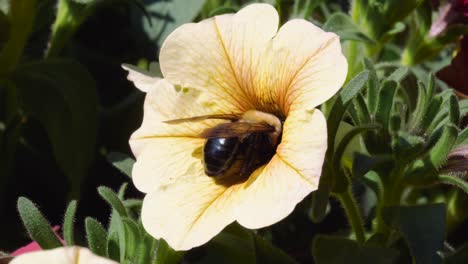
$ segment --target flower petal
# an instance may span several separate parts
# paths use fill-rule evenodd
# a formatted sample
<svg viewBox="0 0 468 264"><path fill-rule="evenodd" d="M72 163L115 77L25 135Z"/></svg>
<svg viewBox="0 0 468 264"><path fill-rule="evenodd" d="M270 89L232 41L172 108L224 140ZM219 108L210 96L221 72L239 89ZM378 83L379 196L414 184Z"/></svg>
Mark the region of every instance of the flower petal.
<svg viewBox="0 0 468 264"><path fill-rule="evenodd" d="M209 91L218 95L220 99L227 100L233 103L235 108L245 111L256 108L245 92L253 86L252 82L262 51L268 42L276 33L279 19L276 10L269 4L252 4L242 9L237 13L218 16L196 23L183 25L170 34L162 46L160 54L160 63L163 76L172 83L187 87L192 87L204 91Z"/></svg>
<svg viewBox="0 0 468 264"><path fill-rule="evenodd" d="M155 74L150 71L146 71L139 68L135 66L128 64L122 64L122 68L125 70L129 73L127 77L128 80L133 82L135 86L136 87L143 92L147 92L152 88L157 86L157 82L159 82L162 78L159 77Z"/></svg>
<svg viewBox="0 0 468 264"><path fill-rule="evenodd" d="M312 111L297 111L290 114L284 125L282 143L278 146L277 153L267 165L255 171L244 185L238 195L240 201L236 210L236 219L242 225L248 228L261 228L275 223L281 220L291 213L296 205L311 192L317 189L327 145L326 123L323 114L318 110Z"/></svg>
<svg viewBox="0 0 468 264"><path fill-rule="evenodd" d="M132 141L132 146L142 150L138 154L137 160L132 171L132 177L135 187L142 192L148 193L162 186L168 185L176 181L180 178L191 178L194 173L193 169L202 162L202 150L205 140L197 138L175 137L170 137L166 138L151 138Z"/></svg>
<svg viewBox="0 0 468 264"><path fill-rule="evenodd" d="M286 117L290 108L301 109L312 109L324 102L337 92L344 82L347 74L347 61L342 53L338 36L333 33L325 32L311 23L301 19L296 19L288 22L282 26L267 48L262 64L262 73L257 81L258 85L257 93L258 101L263 100L262 104L267 111L273 111L277 109L268 109L269 105L278 105Z"/></svg>
<svg viewBox="0 0 468 264"><path fill-rule="evenodd" d="M234 221L233 207L236 195L232 195L237 188L237 184L228 188L222 185L216 184L213 179L205 175L202 167L200 164L196 175L185 181L182 179L176 183L162 187L157 190L146 195L143 205L142 212L142 222L145 228L150 234L156 238L162 238L166 240L170 246L176 250L187 250L201 245L207 242L229 224Z"/></svg>
<svg viewBox="0 0 468 264"><path fill-rule="evenodd" d="M277 155L286 163L292 166L303 177L313 185L317 187L322 170L322 166L327 148L327 127L326 120L321 111L317 109L311 110L298 110L290 113L283 126L283 134L281 143L277 149Z"/></svg>
<svg viewBox="0 0 468 264"><path fill-rule="evenodd" d="M208 120L193 122L184 122L177 124L168 124L164 122L170 120L206 115L224 113L225 109L229 109L218 100L212 97L211 93L201 92L192 88L177 88L165 80L160 80L156 86L147 93L144 106L144 115L142 125L138 130L133 133L130 140L130 144L134 153L137 157L142 148L144 148L144 144L139 144L137 140L159 137L177 137L198 138L199 134L206 128L211 127L220 122L219 120Z"/></svg>
<svg viewBox="0 0 468 264"><path fill-rule="evenodd" d="M118 263L108 259L104 258L93 254L89 249L80 247L72 246L74 247L65 247L57 248L49 250L37 251L23 254L13 259L9 264L116 264Z"/></svg>

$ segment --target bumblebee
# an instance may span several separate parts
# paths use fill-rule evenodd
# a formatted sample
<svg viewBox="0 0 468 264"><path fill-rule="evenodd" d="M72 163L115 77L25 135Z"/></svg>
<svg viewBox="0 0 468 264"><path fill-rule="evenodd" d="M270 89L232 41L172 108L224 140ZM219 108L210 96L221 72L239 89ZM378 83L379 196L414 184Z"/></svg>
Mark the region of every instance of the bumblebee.
<svg viewBox="0 0 468 264"><path fill-rule="evenodd" d="M205 174L211 177L220 178L230 169L237 160L241 161L239 172L239 176L243 177L248 175L260 166L266 163L274 154L280 139L282 126L281 121L274 115L255 110L250 110L242 114L229 114L209 115L165 121L164 123L173 124L202 121L208 119L216 119L229 120L232 122L222 123L211 128L205 129L199 136L206 139L203 149L203 161Z"/></svg>

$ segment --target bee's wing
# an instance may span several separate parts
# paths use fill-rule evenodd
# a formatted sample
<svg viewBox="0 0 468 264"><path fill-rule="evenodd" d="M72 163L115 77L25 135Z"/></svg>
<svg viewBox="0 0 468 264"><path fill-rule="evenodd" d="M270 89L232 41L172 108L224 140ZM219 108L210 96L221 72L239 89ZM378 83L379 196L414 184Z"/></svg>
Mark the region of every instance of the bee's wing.
<svg viewBox="0 0 468 264"><path fill-rule="evenodd" d="M233 121L237 120L241 118L242 114L216 114L212 115L208 115L198 116L188 118L176 119L164 121L164 123L171 124L177 124L187 122L195 122L202 121L208 119L224 119Z"/></svg>
<svg viewBox="0 0 468 264"><path fill-rule="evenodd" d="M199 136L202 138L221 138L238 137L242 137L248 134L255 132L274 132L274 127L270 125L263 123L234 122L232 123L223 123L216 126L212 128L209 128L203 131Z"/></svg>

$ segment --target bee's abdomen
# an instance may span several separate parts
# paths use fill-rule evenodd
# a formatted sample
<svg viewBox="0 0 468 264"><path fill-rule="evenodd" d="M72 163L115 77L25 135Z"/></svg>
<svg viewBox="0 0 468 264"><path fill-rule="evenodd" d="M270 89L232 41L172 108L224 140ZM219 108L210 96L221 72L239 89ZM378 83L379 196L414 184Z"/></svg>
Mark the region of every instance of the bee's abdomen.
<svg viewBox="0 0 468 264"><path fill-rule="evenodd" d="M215 177L220 175L226 171L232 164L237 153L238 152L239 142L238 138L232 137L234 138L212 138L207 140L204 146L204 165L205 173L209 176Z"/></svg>

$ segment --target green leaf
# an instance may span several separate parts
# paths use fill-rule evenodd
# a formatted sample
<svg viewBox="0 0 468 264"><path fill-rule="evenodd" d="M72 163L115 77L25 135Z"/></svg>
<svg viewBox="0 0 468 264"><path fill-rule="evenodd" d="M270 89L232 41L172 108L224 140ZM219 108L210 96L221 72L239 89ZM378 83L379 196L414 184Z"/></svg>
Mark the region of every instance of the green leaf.
<svg viewBox="0 0 468 264"><path fill-rule="evenodd" d="M138 250L136 254L137 259L135 263L151 263L151 258L153 251L153 247L156 242L156 241L152 236L145 232L141 235L143 235L143 239L138 245Z"/></svg>
<svg viewBox="0 0 468 264"><path fill-rule="evenodd" d="M441 174L443 175L438 175L438 180L442 183L455 186L467 194L468 194L468 182L467 182L462 178L458 176L454 175L446 174Z"/></svg>
<svg viewBox="0 0 468 264"><path fill-rule="evenodd" d="M390 74L386 79L387 80L395 81L397 83L401 82L408 74L409 70L407 67L400 67Z"/></svg>
<svg viewBox="0 0 468 264"><path fill-rule="evenodd" d="M434 120L435 120L436 116L440 111L443 102L443 98L439 94L434 97L430 103L425 114L420 123L420 128L422 131L426 131Z"/></svg>
<svg viewBox="0 0 468 264"><path fill-rule="evenodd" d="M453 94L451 94L449 101L449 121L454 124L458 126L458 125L460 121L460 110L458 101L457 97Z"/></svg>
<svg viewBox="0 0 468 264"><path fill-rule="evenodd" d="M108 256L114 260L121 262L121 263L125 261L126 255L126 232L123 220L120 214L113 210L111 216L111 218L108 230L107 246L108 250Z"/></svg>
<svg viewBox="0 0 468 264"><path fill-rule="evenodd" d="M151 41L156 44L158 49L169 34L182 24L190 22L194 19L201 10L205 0L192 0L188 1L184 0L173 0L169 1L165 0L142 0L150 16L150 22L139 12L137 13L135 18L140 21L146 34Z"/></svg>
<svg viewBox="0 0 468 264"><path fill-rule="evenodd" d="M411 122L409 125L414 129L416 128L422 118L424 117L426 109L428 102L431 98L427 97L426 90L424 83L418 81L418 93L415 110L413 111L412 116Z"/></svg>
<svg viewBox="0 0 468 264"><path fill-rule="evenodd" d="M334 140L340 123L346 110L351 103L353 98L357 95L364 86L368 79L369 75L369 71L363 71L357 75L344 87L343 87L333 105L327 120L328 128L328 146L329 152L334 150Z"/></svg>
<svg viewBox="0 0 468 264"><path fill-rule="evenodd" d="M347 264L352 263L369 264L373 264L377 263L382 264L391 264L395 262L399 254L397 250L390 248L383 248L370 245L361 245L355 241L340 237L327 236L323 235L317 235L313 242L312 253L317 264Z"/></svg>
<svg viewBox="0 0 468 264"><path fill-rule="evenodd" d="M365 42L371 44L375 44L375 42L360 30L360 28L352 21L351 17L343 13L337 12L330 16L323 26L323 30L334 32L339 35L341 40L352 40Z"/></svg>
<svg viewBox="0 0 468 264"><path fill-rule="evenodd" d="M71 181L72 189L72 197L78 197L81 183L93 158L97 129L97 98L95 84L93 79L84 67L73 61L57 59L24 64L18 67L13 76L15 82L20 92L24 110L30 115L40 121L45 128L50 139L55 157L61 168Z"/></svg>
<svg viewBox="0 0 468 264"><path fill-rule="evenodd" d="M19 197L17 204L17 207L22 221L28 233L32 240L36 241L42 249L51 249L59 247L62 247L62 244L53 231L51 226L38 209L33 202L28 199L24 197Z"/></svg>
<svg viewBox="0 0 468 264"><path fill-rule="evenodd" d="M224 14L235 13L238 11L238 8L237 8L230 6L221 6L215 9L210 12L209 17L211 17Z"/></svg>
<svg viewBox="0 0 468 264"><path fill-rule="evenodd" d="M257 235L254 235L255 243L256 255L257 263L261 263L282 264L293 264L297 263L297 262L278 248L275 247L270 243L264 239Z"/></svg>
<svg viewBox="0 0 468 264"><path fill-rule="evenodd" d="M159 239L158 241L157 239L156 259L156 263L171 264L175 264L179 263L180 260L183 255L183 252L174 250L169 246L165 240L161 239Z"/></svg>
<svg viewBox="0 0 468 264"><path fill-rule="evenodd" d="M376 121L382 124L384 131L389 129L391 110L392 110L395 97L397 88L397 84L394 80L389 80L384 82L380 91L378 98L378 103L377 110L375 114Z"/></svg>
<svg viewBox="0 0 468 264"><path fill-rule="evenodd" d="M127 217L128 216L125 208L122 201L115 192L111 189L107 187L103 186L102 186L98 188L98 192L101 197L110 205L113 210L117 211L118 214L123 217Z"/></svg>
<svg viewBox="0 0 468 264"><path fill-rule="evenodd" d="M198 263L220 263L233 264L240 263L253 264L257 263L256 261L255 242L253 236L250 231L244 228L237 223L233 223L224 229L221 233L216 236L207 244L208 250L206 256ZM266 262L258 262L261 263L268 263Z"/></svg>
<svg viewBox="0 0 468 264"><path fill-rule="evenodd" d="M323 220L327 213L327 209L330 196L333 187L333 183L331 181L330 177L321 177L319 183L318 189L316 191L312 192L311 211L309 215L311 220L315 223L319 223Z"/></svg>
<svg viewBox="0 0 468 264"><path fill-rule="evenodd" d="M385 207L383 213L384 221L390 226L401 231L417 263L431 264L442 263L440 256L436 253L442 249L445 236L445 228L446 208L445 204L429 204L425 205ZM426 219L429 221L421 221L421 219Z"/></svg>
<svg viewBox="0 0 468 264"><path fill-rule="evenodd" d="M373 64L371 60L370 60L366 58L364 60L364 65L365 67L369 72L368 80L367 85L367 104L369 108L370 113L375 113L377 107L378 101L379 85L379 81Z"/></svg>
<svg viewBox="0 0 468 264"><path fill-rule="evenodd" d="M69 203L64 216L63 227L63 237L66 242L67 247L75 244L74 239L74 227L75 217L77 206L77 202L78 201L74 200Z"/></svg>
<svg viewBox="0 0 468 264"><path fill-rule="evenodd" d="M379 128L379 126L378 125L368 124L370 125L366 125L358 126L354 127L345 134L339 143L337 147L333 156L333 164L332 166L336 169L338 169L342 167L341 161L342 161L344 155L343 155L346 149L353 139L358 135L367 131Z"/></svg>
<svg viewBox="0 0 468 264"><path fill-rule="evenodd" d="M4 14L8 14L9 22L9 35L7 40L0 51L0 76L3 78L15 69L21 58L28 39L33 29L37 11L36 4L36 0L16 0L14 1L10 0L9 3L2 3L0 8L10 9Z"/></svg>
<svg viewBox="0 0 468 264"><path fill-rule="evenodd" d="M457 138L457 140L455 144L456 145L468 144L468 127L465 127L459 134Z"/></svg>
<svg viewBox="0 0 468 264"><path fill-rule="evenodd" d="M370 156L360 153L355 153L353 161L353 176L359 178L363 177L367 173L372 170L376 171L379 170L391 169L395 166L392 156L388 155L374 155Z"/></svg>
<svg viewBox="0 0 468 264"><path fill-rule="evenodd" d="M454 145L457 138L458 132L457 128L452 125L447 125L443 127L442 134L435 145L430 149L428 154L421 160L416 161L411 167L407 176L407 180L412 184L418 185L425 184L429 184L435 181L437 177L438 170L443 164L447 160L449 152L451 151Z"/></svg>
<svg viewBox="0 0 468 264"><path fill-rule="evenodd" d="M107 256L107 233L101 223L93 218L87 217L85 220L85 226L88 246L91 251L97 255L105 257Z"/></svg>
<svg viewBox="0 0 468 264"><path fill-rule="evenodd" d="M396 136L392 141L392 147L394 154L395 159L403 163L413 160L420 155L425 146L425 139L419 136L413 135L407 132L403 131L399 131Z"/></svg>
<svg viewBox="0 0 468 264"><path fill-rule="evenodd" d="M135 162L135 160L131 158L124 154L115 152L112 152L107 155L107 159L112 165L118 169L123 173L129 177L131 178L132 174L132 169Z"/></svg>
<svg viewBox="0 0 468 264"><path fill-rule="evenodd" d="M253 263L270 263L274 264L277 263L292 264L296 262L280 250L249 230L244 228L237 223L233 223L227 227L207 244L207 253L198 263L202 264L219 263L233 264L238 263Z"/></svg>
<svg viewBox="0 0 468 264"><path fill-rule="evenodd" d="M352 117L355 124L358 125L365 125L371 123L371 119L372 119L367 105L363 95L362 94L358 94L353 102L352 106L348 108L348 111Z"/></svg>
<svg viewBox="0 0 468 264"><path fill-rule="evenodd" d="M123 218L123 221L126 233L126 256L132 257L130 256L137 256L135 255L138 249L138 243L140 243L140 231L138 226L132 219L128 218Z"/></svg>
<svg viewBox="0 0 468 264"><path fill-rule="evenodd" d="M123 183L119 189L118 194L117 192L117 197L121 200L122 204L125 198L125 193L127 189L128 185L128 183L126 182L124 183Z"/></svg>

